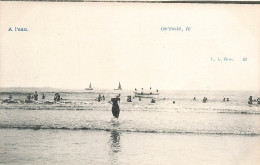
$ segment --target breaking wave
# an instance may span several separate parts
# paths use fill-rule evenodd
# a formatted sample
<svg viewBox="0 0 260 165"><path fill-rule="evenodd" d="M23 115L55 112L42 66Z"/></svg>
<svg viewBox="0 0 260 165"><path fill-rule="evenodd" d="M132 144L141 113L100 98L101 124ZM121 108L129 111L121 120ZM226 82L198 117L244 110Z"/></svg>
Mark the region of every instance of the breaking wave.
<svg viewBox="0 0 260 165"><path fill-rule="evenodd" d="M105 127L85 126L78 127L68 126L54 126L34 125L6 125L0 124L0 129L19 129L24 130L22 129L42 130L75 130L73 131L81 130L100 131L108 131L108 132L116 130L121 132L138 133L153 133L172 134L182 134L201 135L227 135L225 136L231 135L250 136L260 136L260 134L255 132L230 132L214 131L197 130L191 131L193 130L188 131L180 130L163 130L149 129L145 129L129 128L127 129L118 127L119 124L120 126L120 123L111 123L110 127Z"/></svg>

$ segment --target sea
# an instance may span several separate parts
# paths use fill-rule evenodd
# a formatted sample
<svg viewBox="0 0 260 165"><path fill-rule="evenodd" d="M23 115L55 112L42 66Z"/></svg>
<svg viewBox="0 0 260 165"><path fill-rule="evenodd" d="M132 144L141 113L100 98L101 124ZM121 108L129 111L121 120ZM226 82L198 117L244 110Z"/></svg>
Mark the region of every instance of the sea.
<svg viewBox="0 0 260 165"><path fill-rule="evenodd" d="M254 101L252 105L248 105L248 99L250 95L255 99L260 96L259 91L207 91L169 90L159 91L160 95L155 97L156 102L151 104L151 98L132 98L132 102L127 102L127 96L134 96L133 90L113 90L103 89L90 91L47 88L0 88L0 164L119 164L162 164L195 165L260 165L260 106ZM112 106L109 101L120 93L120 114L118 119L113 118L111 110ZM38 102L25 103L26 95L38 91L39 98ZM61 102L54 103L53 98L58 91L62 98ZM11 95L13 102L9 103L3 101ZM106 100L96 101L99 95L104 96ZM230 101L223 102L223 98L229 98ZM42 94L46 95L46 99L41 99ZM206 103L202 101L204 97L208 99Z"/></svg>

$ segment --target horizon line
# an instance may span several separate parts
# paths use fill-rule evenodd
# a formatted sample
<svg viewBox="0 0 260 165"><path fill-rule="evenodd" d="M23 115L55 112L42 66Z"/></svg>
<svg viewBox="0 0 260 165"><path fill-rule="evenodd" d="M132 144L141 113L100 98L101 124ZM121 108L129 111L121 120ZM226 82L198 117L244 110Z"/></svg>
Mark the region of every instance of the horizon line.
<svg viewBox="0 0 260 165"><path fill-rule="evenodd" d="M260 93L260 89L168 89L162 88L164 89L158 89L160 92L160 90L162 91L166 90L173 91L259 91ZM21 88L28 89L32 89L36 88L41 89L47 88L51 89L68 90L82 90L86 91L85 88L77 88L61 87L62 88L56 87L19 87L15 86L11 87L1 87L0 85L0 89L7 89L18 88L23 89ZM93 91L98 90L114 90L114 88L93 88ZM122 88L124 89L118 91L127 90L133 90L136 88ZM148 88L144 88L144 90L151 90ZM151 89L154 90L158 90L155 88ZM139 91L141 89L140 87Z"/></svg>

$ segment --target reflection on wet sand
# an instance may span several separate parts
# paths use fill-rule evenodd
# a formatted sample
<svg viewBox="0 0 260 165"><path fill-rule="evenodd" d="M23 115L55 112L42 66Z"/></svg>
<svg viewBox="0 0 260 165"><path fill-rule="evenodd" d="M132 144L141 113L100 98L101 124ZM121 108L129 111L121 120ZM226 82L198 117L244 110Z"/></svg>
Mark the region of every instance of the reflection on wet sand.
<svg viewBox="0 0 260 165"><path fill-rule="evenodd" d="M116 130L112 130L111 133L109 143L110 147L110 151L109 154L111 157L112 162L114 163L118 162L117 153L119 153L121 151L120 140L120 133Z"/></svg>
<svg viewBox="0 0 260 165"><path fill-rule="evenodd" d="M112 132L111 130L110 143L110 148L113 153L121 152L120 151L120 134L117 130L113 130Z"/></svg>

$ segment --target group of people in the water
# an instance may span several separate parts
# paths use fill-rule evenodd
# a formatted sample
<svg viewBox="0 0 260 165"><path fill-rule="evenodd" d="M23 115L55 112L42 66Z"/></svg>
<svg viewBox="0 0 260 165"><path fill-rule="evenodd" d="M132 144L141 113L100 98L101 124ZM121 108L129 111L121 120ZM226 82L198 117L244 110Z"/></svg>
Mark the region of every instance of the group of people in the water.
<svg viewBox="0 0 260 165"><path fill-rule="evenodd" d="M208 100L205 96L202 101L204 103L206 103ZM193 101L197 101L197 98L195 97L194 96ZM175 103L175 102L174 101L174 103Z"/></svg>
<svg viewBox="0 0 260 165"><path fill-rule="evenodd" d="M252 104L253 102L257 102L257 104L260 104L260 98L258 98L253 100L252 96L250 96L249 99L248 104ZM133 97L129 95L128 97L127 95L127 102L132 102L132 97L134 100L134 97ZM230 100L230 99L225 97L224 99L223 97L223 102L229 102ZM204 103L206 103L208 100L207 96L206 98L205 96L202 101ZM151 103L155 103L156 101L155 97L154 99L153 97L151 100ZM193 101L195 101L198 99L195 97L194 96ZM141 97L139 97L139 101L141 101ZM174 104L177 102L173 101L173 105ZM99 95L99 98L101 98L101 95ZM163 98L164 101L166 98Z"/></svg>
<svg viewBox="0 0 260 165"><path fill-rule="evenodd" d="M29 93L27 96L25 101L27 102L38 101L38 94L36 90L34 94ZM55 93L54 98L54 102L59 102L61 99L62 101L62 99L59 93ZM45 100L46 96L43 92L41 99L44 100Z"/></svg>
<svg viewBox="0 0 260 165"><path fill-rule="evenodd" d="M229 101L229 98L223 98L224 103L225 101Z"/></svg>
<svg viewBox="0 0 260 165"><path fill-rule="evenodd" d="M9 103L16 103L21 102L30 103L37 102L39 100L38 97L38 93L36 90L35 93L30 93L27 95L25 100L19 100L17 101L13 100L13 99L12 95L9 95L8 99L2 101L2 102ZM54 98L54 102L58 102L62 100L62 99L59 93L55 93ZM44 100L45 100L46 96L47 95L43 93L41 99Z"/></svg>
<svg viewBox="0 0 260 165"><path fill-rule="evenodd" d="M120 103L120 94L118 94L115 98L111 98L111 101L108 102L112 104L112 113L115 118L118 118L120 113L120 108L118 103ZM36 90L34 94L29 93L26 98L25 102L29 102L27 103L34 101L38 101L38 94ZM257 104L260 104L260 98L254 99L252 98L254 97L250 96L248 102L248 104L253 104L253 102L257 102ZM54 102L60 102L62 99L59 93L55 93L54 98ZM105 100L105 95L101 96L101 94L100 93L97 99L96 99L99 103L101 100ZM127 96L127 102L132 102L132 98L131 96ZM205 96L202 101L204 102L202 103L206 103L208 100ZM151 99L151 103L155 103L157 99L153 98ZM42 99L43 101L46 97L46 95L44 94L42 94ZM223 101L230 101L229 98L223 98ZM8 99L6 100L12 100L12 95L9 95ZM197 100L195 96L193 99L195 101ZM141 101L141 97L139 97L139 101ZM175 101L173 101L173 104L175 104ZM165 98L164 99L165 101Z"/></svg>
<svg viewBox="0 0 260 165"><path fill-rule="evenodd" d="M250 96L248 101L248 105L249 103L250 105L254 103L252 102L257 102L257 104L260 104L260 98L258 97L257 99L253 99L253 98L254 97Z"/></svg>
<svg viewBox="0 0 260 165"><path fill-rule="evenodd" d="M203 103L206 103L208 99L205 97L203 99Z"/></svg>
<svg viewBox="0 0 260 165"><path fill-rule="evenodd" d="M254 99L252 98L254 97L250 96L248 102L248 104L253 104L253 102L257 102L255 103L260 104L260 97L256 98L258 99ZM223 98L223 102L228 102L231 100L228 98ZM203 103L206 103L208 99L205 97L203 99ZM194 97L193 99L195 102L196 98L196 97Z"/></svg>
<svg viewBox="0 0 260 165"><path fill-rule="evenodd" d="M105 100L105 96L103 95L102 97L101 94L99 94L98 98L96 100L99 102L103 100Z"/></svg>
<svg viewBox="0 0 260 165"><path fill-rule="evenodd" d="M38 94L36 90L34 94L29 93L26 97L26 101L30 101L35 100L33 101L38 101Z"/></svg>
<svg viewBox="0 0 260 165"><path fill-rule="evenodd" d="M204 97L202 101L204 102L202 103L206 103L208 100L208 98ZM227 102L230 101L229 98L223 98L224 103L226 100ZM193 99L195 102L197 100L195 96Z"/></svg>

